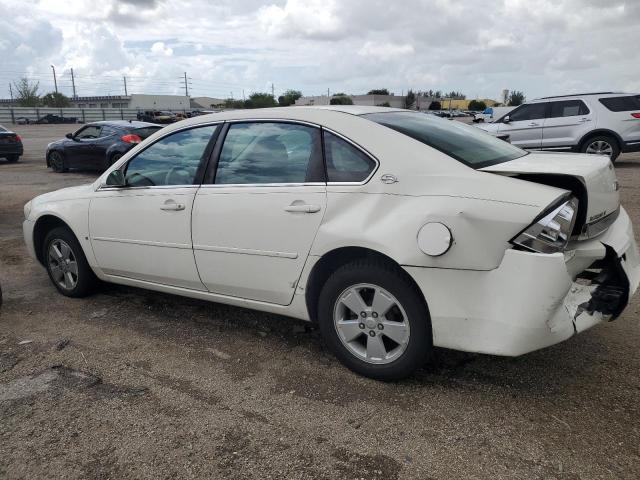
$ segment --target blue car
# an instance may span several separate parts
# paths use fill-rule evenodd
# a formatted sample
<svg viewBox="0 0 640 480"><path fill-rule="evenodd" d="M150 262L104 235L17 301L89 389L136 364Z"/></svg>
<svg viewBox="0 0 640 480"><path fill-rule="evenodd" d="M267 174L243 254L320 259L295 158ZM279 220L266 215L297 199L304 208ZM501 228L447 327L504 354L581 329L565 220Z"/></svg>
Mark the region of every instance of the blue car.
<svg viewBox="0 0 640 480"><path fill-rule="evenodd" d="M66 172L71 168L75 169L104 171L128 151L143 140L163 127L149 122L118 120L116 121L103 121L88 123L74 133L69 133L62 139L49 144L46 153L46 164L56 172Z"/></svg>

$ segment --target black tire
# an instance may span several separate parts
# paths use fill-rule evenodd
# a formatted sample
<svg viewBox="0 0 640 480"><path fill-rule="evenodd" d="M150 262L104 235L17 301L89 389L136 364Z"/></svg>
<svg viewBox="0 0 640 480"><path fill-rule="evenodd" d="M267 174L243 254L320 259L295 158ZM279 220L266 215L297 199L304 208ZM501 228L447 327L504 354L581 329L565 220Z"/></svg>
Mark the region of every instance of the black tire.
<svg viewBox="0 0 640 480"><path fill-rule="evenodd" d="M118 152L111 155L111 156L108 162L107 169L120 159L123 155L123 154Z"/></svg>
<svg viewBox="0 0 640 480"><path fill-rule="evenodd" d="M421 294L405 273L378 260L358 260L338 268L327 280L320 293L318 305L318 322L323 339L341 362L356 373L378 380L388 381L401 379L406 377L425 364L433 349L431 324L429 313ZM341 339L334 322L334 313L340 307L338 303L342 294L351 287L364 284L369 284L383 289L395 297L406 314L406 321L409 325L409 334L405 349L393 360L388 363L377 364L368 362L350 351ZM367 335L375 337L375 333L366 329L375 327L365 327L357 341L368 345L369 339ZM386 341L384 332L378 332L380 339ZM364 323L360 323L358 328L363 328ZM383 320L387 320L388 312Z"/></svg>
<svg viewBox="0 0 640 480"><path fill-rule="evenodd" d="M68 172L68 168L64 157L62 153L54 151L49 154L49 164L53 170L55 172L59 173L63 173Z"/></svg>
<svg viewBox="0 0 640 480"><path fill-rule="evenodd" d="M43 249L42 256L50 279L58 291L64 295L70 297L84 297L91 293L97 283L97 278L88 263L81 247L74 234L67 227L59 227L48 232L43 243ZM60 280L60 273L61 267L55 268L55 265L62 265L61 259L53 255L50 251L52 244L62 245L58 242L62 242L70 248L71 254L69 258L76 262L75 276L69 264L64 267L63 280ZM70 283L71 287L66 287L60 284L65 281L67 270L76 279L75 284Z"/></svg>
<svg viewBox="0 0 640 480"><path fill-rule="evenodd" d="M610 146L611 152L610 158L611 162L615 162L620 154L620 147L617 140L613 137L608 135L599 135L597 136L591 137L584 141L581 146L580 151L583 153L596 153L592 151L595 147L599 146L606 145Z"/></svg>
<svg viewBox="0 0 640 480"><path fill-rule="evenodd" d="M12 155L7 157L7 161L10 163L15 163L19 161L19 155Z"/></svg>

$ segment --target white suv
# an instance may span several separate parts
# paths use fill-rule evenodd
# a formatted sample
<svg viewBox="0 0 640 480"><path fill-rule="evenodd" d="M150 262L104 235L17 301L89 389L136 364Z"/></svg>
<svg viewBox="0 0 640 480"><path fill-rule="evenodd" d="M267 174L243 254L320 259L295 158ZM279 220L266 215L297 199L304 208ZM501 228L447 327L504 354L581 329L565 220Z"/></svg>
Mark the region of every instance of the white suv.
<svg viewBox="0 0 640 480"><path fill-rule="evenodd" d="M478 127L492 133L508 134L512 144L528 149L571 151L608 155L613 162L621 152L640 151L640 95L606 92L540 98L519 106L493 123L477 125Z"/></svg>

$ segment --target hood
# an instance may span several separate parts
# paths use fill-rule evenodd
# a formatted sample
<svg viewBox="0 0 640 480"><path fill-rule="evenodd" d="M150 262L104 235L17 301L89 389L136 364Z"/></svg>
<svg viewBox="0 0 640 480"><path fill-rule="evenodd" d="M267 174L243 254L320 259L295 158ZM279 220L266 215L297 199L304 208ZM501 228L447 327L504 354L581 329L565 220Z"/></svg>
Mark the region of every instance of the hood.
<svg viewBox="0 0 640 480"><path fill-rule="evenodd" d="M572 191L579 199L582 226L591 225L618 211L620 203L619 194L619 187L613 165L607 157L594 155L546 152L532 153L511 161L483 168L484 171L510 176L567 189Z"/></svg>
<svg viewBox="0 0 640 480"><path fill-rule="evenodd" d="M33 199L34 205L47 202L82 198L84 195L88 195L94 191L94 184L86 184L78 186L69 187L46 193L38 196Z"/></svg>

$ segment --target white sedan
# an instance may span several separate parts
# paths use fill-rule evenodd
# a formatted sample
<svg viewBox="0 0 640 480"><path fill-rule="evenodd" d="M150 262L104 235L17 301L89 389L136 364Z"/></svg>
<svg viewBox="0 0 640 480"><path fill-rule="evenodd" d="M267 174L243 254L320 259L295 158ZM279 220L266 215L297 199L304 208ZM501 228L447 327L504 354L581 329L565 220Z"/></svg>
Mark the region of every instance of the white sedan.
<svg viewBox="0 0 640 480"><path fill-rule="evenodd" d="M422 364L434 346L513 357L554 344L603 321L619 317L640 279L637 249L629 216L621 206L615 173L608 158L575 154L529 153L472 127L416 112L386 108L337 106L239 110L197 117L166 127L139 144L90 185L68 188L38 196L25 206L24 237L30 253L46 268L53 284L64 296L77 297L89 294L97 279L281 314L317 323L326 342L345 365L362 375L385 380L407 376Z"/></svg>

